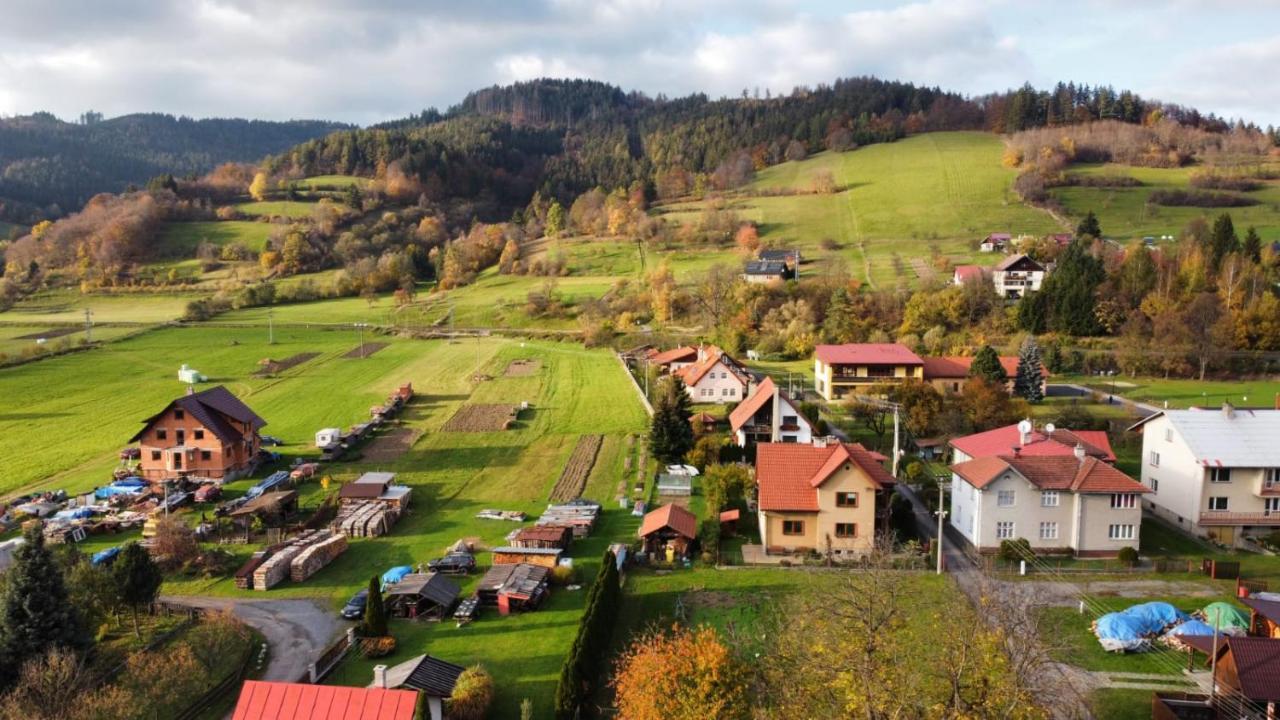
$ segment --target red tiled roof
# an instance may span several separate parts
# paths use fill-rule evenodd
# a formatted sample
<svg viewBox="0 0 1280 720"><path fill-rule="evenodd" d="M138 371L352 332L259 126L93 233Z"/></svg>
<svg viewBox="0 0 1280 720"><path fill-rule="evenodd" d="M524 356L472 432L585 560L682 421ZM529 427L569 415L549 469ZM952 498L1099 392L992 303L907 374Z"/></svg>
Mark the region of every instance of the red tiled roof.
<svg viewBox="0 0 1280 720"><path fill-rule="evenodd" d="M833 473L848 461L856 464L875 483L882 487L894 485L894 479L874 458L872 453L859 444L832 443L825 447L792 443L763 443L757 446L756 475L759 492L759 503L762 510L818 511L817 489Z"/></svg>
<svg viewBox="0 0 1280 720"><path fill-rule="evenodd" d="M1073 456L1024 456L1001 455L982 457L953 465L950 469L978 489L984 488L1006 471L1012 469L1040 489L1059 490L1081 493L1145 493L1151 490L1112 466L1092 457L1086 457L1082 463Z"/></svg>
<svg viewBox="0 0 1280 720"><path fill-rule="evenodd" d="M977 281L983 280L983 267L976 265L959 265L954 268L954 277L959 278L960 282Z"/></svg>
<svg viewBox="0 0 1280 720"><path fill-rule="evenodd" d="M643 537L664 528L670 528L686 538L692 539L697 536L697 518L692 512L681 506L673 504L668 504L647 513L644 517L638 536Z"/></svg>
<svg viewBox="0 0 1280 720"><path fill-rule="evenodd" d="M740 509L732 509L730 510L722 511L719 515L720 523L736 521L740 519Z"/></svg>
<svg viewBox="0 0 1280 720"><path fill-rule="evenodd" d="M410 690L396 690L376 688L360 688L293 683L246 680L241 690L232 720L412 720L418 693Z"/></svg>
<svg viewBox="0 0 1280 720"><path fill-rule="evenodd" d="M684 346L662 352L654 353L649 356L649 360L652 364L663 365L669 364L673 362L695 360L697 356L697 349L692 347Z"/></svg>
<svg viewBox="0 0 1280 720"><path fill-rule="evenodd" d="M738 364L721 349L714 346L708 346L704 351L704 356L702 360L678 370L674 374L680 377L686 386L693 387L713 368L718 364L721 364L746 386L747 381L741 374Z"/></svg>
<svg viewBox="0 0 1280 720"><path fill-rule="evenodd" d="M954 439L950 443L952 447L974 458L1012 453L1014 446L1021 446L1020 453L1024 456L1053 455L1074 455L1074 448L1077 442L1085 446L1086 454L1112 462L1116 459L1105 431L1075 431L1056 429L1051 438L1041 430L1033 430L1030 434L1030 442L1021 443L1020 433L1016 424Z"/></svg>
<svg viewBox="0 0 1280 720"><path fill-rule="evenodd" d="M865 364L888 365L923 365L923 360L908 348L903 345L895 343L863 343L865 344L818 345L815 350L816 357L827 364Z"/></svg>
<svg viewBox="0 0 1280 720"><path fill-rule="evenodd" d="M749 397L737 405L729 416L731 428L735 432L751 421L755 414L769 403L776 388L771 378L766 377ZM799 411L795 407L785 393L781 393L780 401L798 415Z"/></svg>
<svg viewBox="0 0 1280 720"><path fill-rule="evenodd" d="M963 378L967 377L974 358L970 356L947 356L943 357L924 357L924 379ZM1007 379L1016 377L1019 360L1017 356L999 356L999 360ZM1049 371L1041 364L1041 378L1049 377Z"/></svg>

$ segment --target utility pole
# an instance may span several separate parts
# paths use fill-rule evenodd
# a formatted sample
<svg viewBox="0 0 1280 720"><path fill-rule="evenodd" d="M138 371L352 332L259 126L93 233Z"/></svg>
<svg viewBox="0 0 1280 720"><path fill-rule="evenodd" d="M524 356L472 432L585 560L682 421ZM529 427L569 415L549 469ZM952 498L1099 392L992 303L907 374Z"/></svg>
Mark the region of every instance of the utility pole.
<svg viewBox="0 0 1280 720"><path fill-rule="evenodd" d="M363 360L365 357L364 345L363 338L363 330L369 324L361 322L357 322L353 324L358 329L359 337L359 357Z"/></svg>
<svg viewBox="0 0 1280 720"><path fill-rule="evenodd" d="M893 407L894 429L894 434L892 464L892 474L896 479L898 476L900 456L901 454L900 447L900 406L894 403Z"/></svg>
<svg viewBox="0 0 1280 720"><path fill-rule="evenodd" d="M274 345L273 317L273 306L268 306L267 314L268 318L269 336L268 345Z"/></svg>
<svg viewBox="0 0 1280 720"><path fill-rule="evenodd" d="M940 480L938 484L939 492L938 522L937 537L937 560L936 573L940 575L943 571L944 533L944 519L947 513L944 509L945 493L945 484Z"/></svg>
<svg viewBox="0 0 1280 720"><path fill-rule="evenodd" d="M91 309L86 307L84 311L85 321L85 325L86 343L92 343L92 313Z"/></svg>

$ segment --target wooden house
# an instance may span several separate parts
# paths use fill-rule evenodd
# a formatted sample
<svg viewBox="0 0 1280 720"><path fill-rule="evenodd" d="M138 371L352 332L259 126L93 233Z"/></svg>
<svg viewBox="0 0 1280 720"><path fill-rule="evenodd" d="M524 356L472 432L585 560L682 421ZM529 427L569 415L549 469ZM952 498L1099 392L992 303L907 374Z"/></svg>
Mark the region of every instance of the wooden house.
<svg viewBox="0 0 1280 720"><path fill-rule="evenodd" d="M388 505L398 511L402 511L407 508L411 494L411 487L394 484L395 474L388 472L367 472L354 481L346 484L339 490L339 499L343 504L373 501L378 501Z"/></svg>
<svg viewBox="0 0 1280 720"><path fill-rule="evenodd" d="M557 566L564 551L560 548L524 547L514 547L509 546L494 548L493 553L493 565L525 564L536 565L548 568L553 568Z"/></svg>
<svg viewBox="0 0 1280 720"><path fill-rule="evenodd" d="M545 525L525 527L517 531L509 543L515 548L557 548L563 550L567 550L572 542L573 534L572 528L566 525Z"/></svg>
<svg viewBox="0 0 1280 720"><path fill-rule="evenodd" d="M278 524L290 516L296 513L298 509L298 492L293 490L265 493L247 502L231 512L230 516L233 522L237 527L248 528L255 517L260 517L269 524Z"/></svg>
<svg viewBox="0 0 1280 720"><path fill-rule="evenodd" d="M459 586L451 579L438 573L417 573L404 576L400 581L387 586L385 593L387 612L395 616L413 619L424 618L437 621L447 616L452 610L461 592Z"/></svg>
<svg viewBox="0 0 1280 720"><path fill-rule="evenodd" d="M1240 602L1250 608L1251 613L1250 634L1255 636L1280 640L1280 600L1268 600L1249 597L1251 598L1241 598Z"/></svg>
<svg viewBox="0 0 1280 720"><path fill-rule="evenodd" d="M267 423L224 387L217 386L200 392L193 391L172 401L159 412L143 421L144 425L129 441L139 443L140 450L138 475L152 482L192 476L226 480L232 480L251 473L257 464L261 445L260 431Z"/></svg>
<svg viewBox="0 0 1280 720"><path fill-rule="evenodd" d="M544 566L523 564L494 565L481 579L477 587L476 592L482 604L497 607L501 615L507 615L513 612L536 609L549 593L550 570Z"/></svg>
<svg viewBox="0 0 1280 720"><path fill-rule="evenodd" d="M697 518L692 512L681 506L669 503L652 511L645 515L638 533L643 542L645 552L654 557L663 558L670 562L679 557L684 557L688 555L697 536Z"/></svg>

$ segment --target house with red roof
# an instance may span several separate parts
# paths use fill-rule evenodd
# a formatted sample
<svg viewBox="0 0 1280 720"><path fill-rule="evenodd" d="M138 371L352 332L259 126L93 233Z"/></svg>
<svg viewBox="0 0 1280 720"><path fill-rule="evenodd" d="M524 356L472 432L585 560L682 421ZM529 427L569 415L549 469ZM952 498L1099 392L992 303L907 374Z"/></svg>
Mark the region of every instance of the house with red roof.
<svg viewBox="0 0 1280 720"><path fill-rule="evenodd" d="M671 373L683 381L690 399L695 403L738 403L747 397L747 392L751 382L751 376L746 368L720 348L715 346L698 347L696 361Z"/></svg>
<svg viewBox="0 0 1280 720"><path fill-rule="evenodd" d="M978 249L982 252L994 252L998 251L1002 252L1008 248L1012 241L1012 237L1011 233L1003 232L990 233L980 244Z"/></svg>
<svg viewBox="0 0 1280 720"><path fill-rule="evenodd" d="M970 370L973 360L971 356L924 357L924 379L942 393L960 393L970 378ZM1017 356L999 356L999 360L1005 375L1006 389L1012 394L1019 361ZM1049 371L1042 363L1041 370L1041 393L1045 392Z"/></svg>
<svg viewBox="0 0 1280 720"><path fill-rule="evenodd" d="M996 265L992 272L992 280L996 293L1007 300L1016 300L1030 293L1039 291L1047 272L1046 267L1025 254L1015 254L1006 258Z"/></svg>
<svg viewBox="0 0 1280 720"><path fill-rule="evenodd" d="M951 503L948 521L979 553L998 553L1002 541L1025 538L1035 552L1070 554L1082 557L1112 557L1125 547L1138 548L1142 513L1141 495L1151 490L1104 461L1087 455L1080 444L1071 455L1027 455L1018 451L975 458L952 464Z"/></svg>
<svg viewBox="0 0 1280 720"><path fill-rule="evenodd" d="M897 343L862 343L864 344L819 345L815 348L815 391L828 401L838 400L850 393L864 392L874 385L924 379L924 361L915 353L905 346Z"/></svg>
<svg viewBox="0 0 1280 720"><path fill-rule="evenodd" d="M877 533L887 521L888 496L896 482L877 458L860 444L835 442L820 438L808 444L790 443L762 443L757 446L756 477L761 541L767 553L828 552L840 557L855 557L871 550Z"/></svg>
<svg viewBox="0 0 1280 720"><path fill-rule="evenodd" d="M638 535L642 540L645 552L654 557L671 561L688 555L697 536L698 524L697 517L686 508L675 504L668 504L651 511L644 516Z"/></svg>
<svg viewBox="0 0 1280 720"><path fill-rule="evenodd" d="M697 361L699 356L698 348L689 346L682 346L664 351L658 351L652 348L645 356L650 365L657 366L668 372L679 370Z"/></svg>
<svg viewBox="0 0 1280 720"><path fill-rule="evenodd" d="M129 440L140 444L140 476L152 482L190 476L232 480L250 473L256 466L261 446L259 431L267 423L223 386L218 386L199 392L191 392L170 402L159 412L143 421L143 427Z"/></svg>
<svg viewBox="0 0 1280 720"><path fill-rule="evenodd" d="M374 688L363 688L295 683L246 680L243 685L231 720L413 720L419 693L409 690Z"/></svg>
<svg viewBox="0 0 1280 720"><path fill-rule="evenodd" d="M789 397L778 388L771 378L766 377L752 392L750 396L736 407L728 416L736 444L741 447L760 442L810 443L814 432L808 420L802 415Z"/></svg>
<svg viewBox="0 0 1280 720"><path fill-rule="evenodd" d="M957 286L962 286L970 282L984 282L986 278L986 270L983 266L966 264L955 266L953 274L953 284Z"/></svg>
<svg viewBox="0 0 1280 720"><path fill-rule="evenodd" d="M982 457L1017 453L1026 456L1074 456L1078 445L1087 456L1096 458L1108 463L1114 463L1116 458L1105 431L1079 430L1067 430L1048 424L1038 428L1028 419L1018 423L950 440L954 463Z"/></svg>

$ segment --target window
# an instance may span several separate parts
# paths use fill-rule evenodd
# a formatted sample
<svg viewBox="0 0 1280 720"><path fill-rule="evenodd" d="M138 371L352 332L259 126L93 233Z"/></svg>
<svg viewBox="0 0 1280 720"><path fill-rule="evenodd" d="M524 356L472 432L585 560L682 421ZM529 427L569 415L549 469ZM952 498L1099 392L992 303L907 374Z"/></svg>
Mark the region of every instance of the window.
<svg viewBox="0 0 1280 720"><path fill-rule="evenodd" d="M996 535L997 539L1012 539L1014 536L1014 523L1011 521L998 521L996 527Z"/></svg>
<svg viewBox="0 0 1280 720"><path fill-rule="evenodd" d="M1011 490L999 490L997 496L997 503L999 507L1010 507L1014 505L1015 501L1015 491Z"/></svg>
<svg viewBox="0 0 1280 720"><path fill-rule="evenodd" d="M156 429L156 436L157 440L167 440L167 429Z"/></svg>
<svg viewBox="0 0 1280 720"><path fill-rule="evenodd" d="M1111 540L1132 540L1135 536L1135 526L1131 524L1111 524L1108 529L1108 538Z"/></svg>
<svg viewBox="0 0 1280 720"><path fill-rule="evenodd" d="M1208 501L1208 509L1211 511L1224 511L1228 510L1229 498L1225 496L1211 496Z"/></svg>
<svg viewBox="0 0 1280 720"><path fill-rule="evenodd" d="M1280 468L1264 469L1264 487L1269 489L1280 485Z"/></svg>
<svg viewBox="0 0 1280 720"><path fill-rule="evenodd" d="M1210 482L1215 483L1227 483L1231 481L1230 472L1230 468L1218 467L1212 467L1208 469L1208 477Z"/></svg>
<svg viewBox="0 0 1280 720"><path fill-rule="evenodd" d="M201 459L205 461L211 460L211 451L207 450L201 450Z"/></svg>
<svg viewBox="0 0 1280 720"><path fill-rule="evenodd" d="M162 455L161 451L157 450L153 450L151 453L151 458L153 461L157 461L161 460Z"/></svg>
<svg viewBox="0 0 1280 720"><path fill-rule="evenodd" d="M1151 483L1151 487L1154 493L1158 494L1159 490L1159 484L1158 479L1154 478L1150 478Z"/></svg>
<svg viewBox="0 0 1280 720"><path fill-rule="evenodd" d="M1153 467L1159 467L1160 463L1160 457L1159 453L1154 451L1149 451L1149 465Z"/></svg>
<svg viewBox="0 0 1280 720"><path fill-rule="evenodd" d="M793 443L797 442L796 436L792 435L782 435L782 443Z"/></svg>
<svg viewBox="0 0 1280 720"><path fill-rule="evenodd" d="M1172 428L1166 428L1164 436L1166 442L1173 442L1173 435Z"/></svg>
<svg viewBox="0 0 1280 720"><path fill-rule="evenodd" d="M836 523L835 528L835 536L841 538L852 538L856 537L856 523Z"/></svg>
<svg viewBox="0 0 1280 720"><path fill-rule="evenodd" d="M1264 514L1269 515L1280 513L1280 498L1272 497L1264 498Z"/></svg>
<svg viewBox="0 0 1280 720"><path fill-rule="evenodd" d="M181 429L177 429L175 433L175 437L176 443L180 446L185 444L185 430Z"/></svg>
<svg viewBox="0 0 1280 720"><path fill-rule="evenodd" d="M172 454L172 465L174 469L181 469L183 465L182 466L182 462L183 458L181 453L176 452Z"/></svg>
<svg viewBox="0 0 1280 720"><path fill-rule="evenodd" d="M177 420L183 420L185 416L184 410L180 409L175 409L174 414L174 418Z"/></svg>
<svg viewBox="0 0 1280 720"><path fill-rule="evenodd" d="M1116 509L1131 509L1136 507L1136 494L1112 494L1110 501L1111 508Z"/></svg>
<svg viewBox="0 0 1280 720"><path fill-rule="evenodd" d="M204 433L203 429L196 429L193 431L194 439L199 440L204 439Z"/></svg>
<svg viewBox="0 0 1280 720"><path fill-rule="evenodd" d="M836 492L836 503L837 507L849 507L853 508L858 506L858 497L856 492Z"/></svg>
<svg viewBox="0 0 1280 720"><path fill-rule="evenodd" d="M1058 540L1058 522L1039 522L1039 538L1042 540Z"/></svg>
<svg viewBox="0 0 1280 720"><path fill-rule="evenodd" d="M1058 507L1060 502L1059 492L1057 491L1043 491L1041 494L1041 503L1042 507Z"/></svg>
<svg viewBox="0 0 1280 720"><path fill-rule="evenodd" d="M782 425L787 426L798 426L798 420L797 416L793 415L784 415L782 418Z"/></svg>
<svg viewBox="0 0 1280 720"><path fill-rule="evenodd" d="M804 522L796 520L783 520L783 534L794 536L804 534Z"/></svg>

